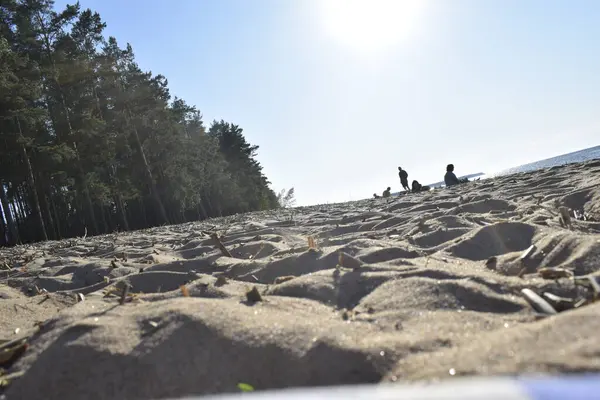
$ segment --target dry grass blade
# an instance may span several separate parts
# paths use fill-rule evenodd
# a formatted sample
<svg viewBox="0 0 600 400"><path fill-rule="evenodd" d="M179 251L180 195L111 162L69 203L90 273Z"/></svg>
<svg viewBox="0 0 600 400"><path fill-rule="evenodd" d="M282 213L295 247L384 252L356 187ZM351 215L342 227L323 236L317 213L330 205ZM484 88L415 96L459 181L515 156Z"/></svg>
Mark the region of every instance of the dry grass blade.
<svg viewBox="0 0 600 400"><path fill-rule="evenodd" d="M308 243L308 246L309 250L317 250L317 247L316 242L313 236L309 236L307 239Z"/></svg>
<svg viewBox="0 0 600 400"><path fill-rule="evenodd" d="M530 289L524 287L521 292L529 304L537 311L546 314L550 315L557 314L557 311L545 300Z"/></svg>

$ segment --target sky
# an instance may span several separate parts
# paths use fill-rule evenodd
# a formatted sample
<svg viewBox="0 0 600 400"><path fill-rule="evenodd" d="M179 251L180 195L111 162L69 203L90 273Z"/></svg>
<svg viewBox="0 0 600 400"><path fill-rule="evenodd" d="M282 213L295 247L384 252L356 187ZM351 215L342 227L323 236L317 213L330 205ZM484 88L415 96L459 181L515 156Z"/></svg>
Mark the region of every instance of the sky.
<svg viewBox="0 0 600 400"><path fill-rule="evenodd" d="M424 184L442 181L447 163L454 163L456 174L489 173L600 144L600 23L600 2L593 0L170 0L80 0L81 7L98 11L107 25L105 35L115 36L121 45L132 44L140 68L167 76L171 94L199 107L206 123L222 119L239 125L250 143L260 146L257 158L276 192L294 186L298 205L339 202L367 198L391 185L392 191L401 190L397 167L402 166L412 179ZM56 1L57 8L68 2Z"/></svg>

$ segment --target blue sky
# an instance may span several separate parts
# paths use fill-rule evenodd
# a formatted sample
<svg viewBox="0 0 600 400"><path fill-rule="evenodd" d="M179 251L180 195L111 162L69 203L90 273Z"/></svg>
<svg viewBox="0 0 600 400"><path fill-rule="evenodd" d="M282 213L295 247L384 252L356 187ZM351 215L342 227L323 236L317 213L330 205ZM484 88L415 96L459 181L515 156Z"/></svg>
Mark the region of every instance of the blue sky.
<svg viewBox="0 0 600 400"><path fill-rule="evenodd" d="M121 45L132 43L140 68L167 76L172 93L201 109L206 123L219 118L241 125L249 142L260 146L258 158L275 191L294 186L299 205L367 198L391 185L394 191L400 188L396 167L400 165L423 184L442 180L446 163L454 162L458 175L479 172L490 173L517 165L600 144L600 49L600 2L591 0L351 0L344 7L334 0L80 0L81 7L97 10L108 25L105 34L115 36Z"/></svg>

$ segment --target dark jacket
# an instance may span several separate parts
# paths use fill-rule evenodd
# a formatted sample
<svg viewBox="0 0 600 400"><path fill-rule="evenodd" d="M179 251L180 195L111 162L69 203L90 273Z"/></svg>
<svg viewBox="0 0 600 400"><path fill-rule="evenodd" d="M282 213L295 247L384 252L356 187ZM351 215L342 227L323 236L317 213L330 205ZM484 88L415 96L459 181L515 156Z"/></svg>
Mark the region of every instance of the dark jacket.
<svg viewBox="0 0 600 400"><path fill-rule="evenodd" d="M449 171L445 173L444 180L445 184L447 187L459 184L460 182L454 173L450 171Z"/></svg>
<svg viewBox="0 0 600 400"><path fill-rule="evenodd" d="M399 170L399 176L401 181L403 182L407 182L408 175L406 171L405 170L401 170L400 172Z"/></svg>

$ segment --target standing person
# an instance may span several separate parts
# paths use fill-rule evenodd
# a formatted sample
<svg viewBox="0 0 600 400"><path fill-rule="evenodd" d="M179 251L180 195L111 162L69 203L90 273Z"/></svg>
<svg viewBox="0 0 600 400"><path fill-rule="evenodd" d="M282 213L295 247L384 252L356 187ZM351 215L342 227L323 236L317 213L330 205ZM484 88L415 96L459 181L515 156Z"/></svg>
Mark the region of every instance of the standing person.
<svg viewBox="0 0 600 400"><path fill-rule="evenodd" d="M409 192L410 190L410 188L408 182L408 176L407 172L400 167L398 167L399 175L401 183L402 186L405 191Z"/></svg>
<svg viewBox="0 0 600 400"><path fill-rule="evenodd" d="M461 183L454 173L454 165L452 164L448 164L446 169L447 171L444 177L444 181L447 188L448 187Z"/></svg>

